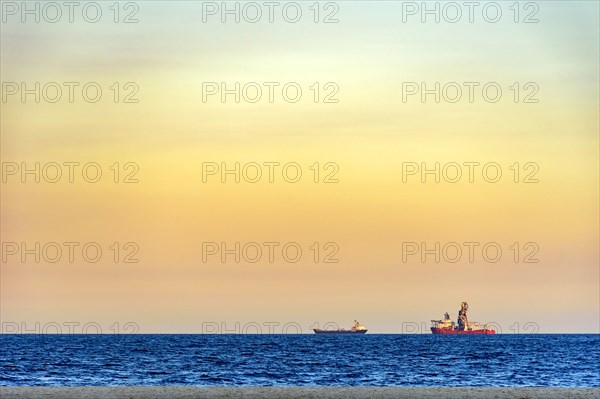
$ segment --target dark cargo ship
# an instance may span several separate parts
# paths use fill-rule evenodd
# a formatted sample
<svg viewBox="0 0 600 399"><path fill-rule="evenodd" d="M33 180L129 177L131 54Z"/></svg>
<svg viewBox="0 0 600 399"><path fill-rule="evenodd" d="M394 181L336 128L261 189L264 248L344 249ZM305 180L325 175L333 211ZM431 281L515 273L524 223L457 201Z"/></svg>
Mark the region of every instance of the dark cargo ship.
<svg viewBox="0 0 600 399"><path fill-rule="evenodd" d="M462 302L458 315L458 319L456 324L450 320L449 314L445 313L443 320L431 320L432 323L431 330L433 334L453 334L476 335L489 335L496 334L495 330L486 324L482 325L476 322L469 322L467 316L468 306L467 302Z"/></svg>
<svg viewBox="0 0 600 399"><path fill-rule="evenodd" d="M342 329L324 330L326 329L313 329L313 331L317 334L365 334L368 330L362 325L357 321L355 319L355 322L353 326L352 326L350 330Z"/></svg>

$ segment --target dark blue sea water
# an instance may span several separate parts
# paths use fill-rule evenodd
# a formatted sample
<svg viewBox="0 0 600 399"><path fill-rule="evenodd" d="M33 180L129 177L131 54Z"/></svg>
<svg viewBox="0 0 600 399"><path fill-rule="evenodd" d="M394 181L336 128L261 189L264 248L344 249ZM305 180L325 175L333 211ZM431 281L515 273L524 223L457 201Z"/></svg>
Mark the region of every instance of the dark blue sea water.
<svg viewBox="0 0 600 399"><path fill-rule="evenodd" d="M485 336L386 335L341 336L292 335L0 335L0 385L264 385L327 385L498 386L575 386L600 387L600 335L507 335Z"/></svg>

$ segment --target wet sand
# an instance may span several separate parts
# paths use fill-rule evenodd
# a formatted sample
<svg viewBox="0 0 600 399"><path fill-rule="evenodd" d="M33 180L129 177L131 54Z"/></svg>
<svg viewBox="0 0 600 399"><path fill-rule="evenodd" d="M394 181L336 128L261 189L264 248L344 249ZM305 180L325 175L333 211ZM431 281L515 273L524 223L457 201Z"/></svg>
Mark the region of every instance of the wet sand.
<svg viewBox="0 0 600 399"><path fill-rule="evenodd" d="M470 398L493 399L567 399L600 398L600 388L506 388L490 387L454 388L432 387L208 387L186 386L149 386L145 387L0 387L0 399L102 399L106 398L119 399L227 399L231 398L248 399L364 399L463 399Z"/></svg>

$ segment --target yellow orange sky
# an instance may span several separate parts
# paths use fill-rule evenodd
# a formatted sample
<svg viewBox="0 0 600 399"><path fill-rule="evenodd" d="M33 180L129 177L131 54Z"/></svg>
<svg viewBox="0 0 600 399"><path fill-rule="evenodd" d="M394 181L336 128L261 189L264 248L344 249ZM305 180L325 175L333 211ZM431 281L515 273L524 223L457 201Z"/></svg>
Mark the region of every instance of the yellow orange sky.
<svg viewBox="0 0 600 399"><path fill-rule="evenodd" d="M21 183L19 176L5 176L1 194L2 242L98 242L104 251L100 262L22 262L13 254L0 267L0 318L3 323L94 322L106 327L115 323L136 322L143 333L201 332L202 323L296 322L307 332L311 324L333 321L345 326L357 318L373 332L403 332L403 323L428 321L449 311L454 317L462 300L470 301L472 319L499 323L505 333L515 324L536 323L540 332L599 332L599 198L598 3L588 1L539 3L538 24L514 23L506 2L502 22L420 23L418 17L402 24L400 2L339 2L338 24L314 24L308 16L297 23L220 23L217 18L203 24L201 2L140 2L137 24L115 24L107 17L99 23L22 23L13 17L2 23L1 82L98 82L105 90L100 102L22 102L16 95L1 104L1 154L3 163L97 162L104 173L99 183L87 183L77 174L75 183ZM202 101L202 82L297 82L303 89L302 99L293 105L278 98L272 103ZM299 263L277 262L220 262L218 256L202 261L202 242L297 242L305 251ZM487 103L478 95L473 103L420 102L418 96L402 103L402 82L497 82L504 90L498 103ZM500 262L421 262L416 255L402 262L402 242L473 242L497 242L504 251ZM274 183L222 182L216 175L203 182L203 163L297 162L304 175L299 183L288 183L276 172ZM487 183L478 172L473 183L421 182L418 174L402 182L405 163L498 162L504 175L498 183ZM138 104L112 103L111 83L136 82ZM309 87L315 82L337 84L339 103L314 103ZM510 85L534 82L539 88L538 103L513 102ZM136 242L138 263L114 263L110 244ZM137 183L114 183L110 167L117 161L122 169L126 162L138 164ZM338 263L313 262L312 243L336 242ZM336 163L338 183L313 183L311 165ZM514 243L538 245L537 263L515 262L510 247ZM523 183L526 162L538 165L537 183ZM518 184L510 167L517 161L522 169Z"/></svg>

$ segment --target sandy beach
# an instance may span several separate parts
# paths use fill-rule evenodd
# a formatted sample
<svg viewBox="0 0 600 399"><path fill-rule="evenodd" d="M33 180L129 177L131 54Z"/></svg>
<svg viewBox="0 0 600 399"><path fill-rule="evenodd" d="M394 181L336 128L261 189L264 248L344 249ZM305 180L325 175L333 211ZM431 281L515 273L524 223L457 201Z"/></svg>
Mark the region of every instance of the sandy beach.
<svg viewBox="0 0 600 399"><path fill-rule="evenodd" d="M255 399L314 399L318 398L331 399L435 399L447 398L452 399L474 398L491 399L502 399L506 398L517 399L581 399L585 398L596 399L600 397L600 388L518 388L484 387L449 388L439 387L208 387L186 386L136 386L132 387L0 387L0 399L99 399L103 398L122 399L227 399L232 398Z"/></svg>

